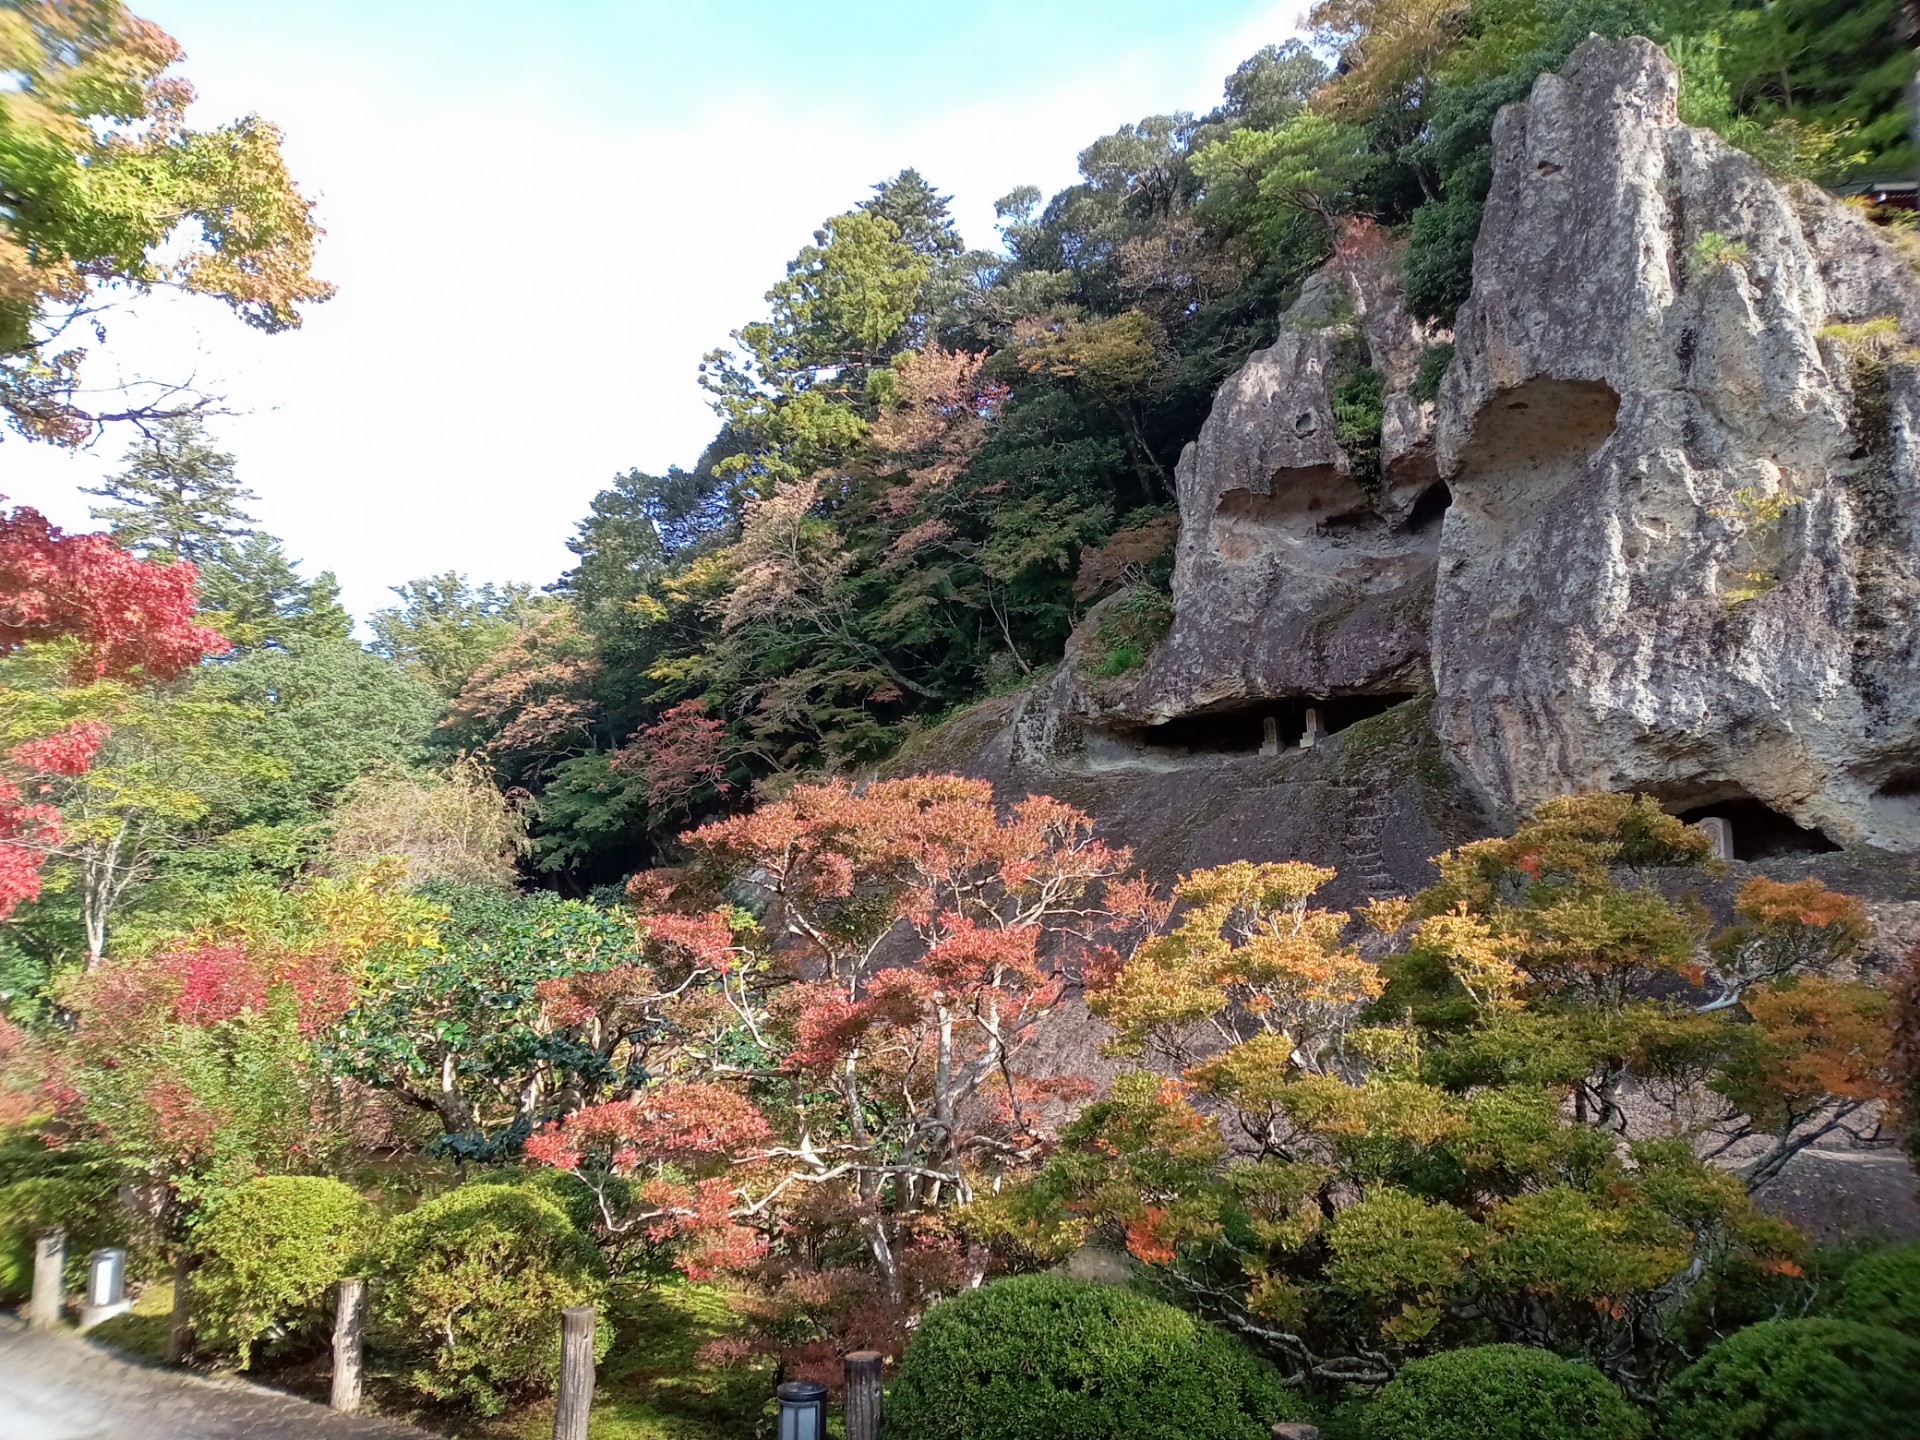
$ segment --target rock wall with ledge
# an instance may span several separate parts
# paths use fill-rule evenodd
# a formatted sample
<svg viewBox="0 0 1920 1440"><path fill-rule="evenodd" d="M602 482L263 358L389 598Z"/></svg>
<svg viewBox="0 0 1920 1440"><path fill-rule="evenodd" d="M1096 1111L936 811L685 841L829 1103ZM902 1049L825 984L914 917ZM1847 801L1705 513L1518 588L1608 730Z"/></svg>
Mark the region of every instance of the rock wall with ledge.
<svg viewBox="0 0 1920 1440"><path fill-rule="evenodd" d="M1083 662L1085 634L1097 632L1112 599L1090 614L1053 685L1039 743L1054 750L1086 744L1101 752L1100 729L1140 731L1184 717L1232 712L1256 726L1261 712L1281 714L1297 733L1301 706L1335 695L1411 695L1426 689L1428 618L1445 498L1435 467L1432 406L1410 395L1423 352L1436 338L1408 314L1401 299L1400 246L1369 226L1355 226L1281 319L1278 338L1224 385L1197 440L1185 448L1176 470L1181 527L1172 580L1173 623L1142 671L1102 683ZM1343 386L1373 384L1381 421L1377 445L1342 445L1335 410Z"/></svg>
<svg viewBox="0 0 1920 1440"><path fill-rule="evenodd" d="M1170 632L1140 671L1095 681L1075 651L1015 730L1027 757L1125 763L1128 756L1245 748L1260 716L1398 700L1432 690L1432 725L1444 752L1495 814L1514 815L1551 794L1594 789L1645 789L1682 814L1728 813L1810 850L1848 842L1920 851L1920 367L1920 278L1874 226L1824 191L1776 181L1746 154L1678 120L1676 69L1652 42L1593 38L1496 121L1494 178L1451 361L1435 407L1410 394L1421 353L1435 341L1400 304L1397 250L1359 231L1281 319L1278 340L1229 381L1178 469L1181 522ZM1381 377L1378 464L1335 439L1334 392L1363 365Z"/></svg>
<svg viewBox="0 0 1920 1440"><path fill-rule="evenodd" d="M1495 174L1437 418L1437 460L1454 498L1443 529L1432 623L1435 727L1448 749L1501 808L1516 811L1557 792L1591 789L1647 789L1681 810L1752 801L1813 831L1901 850L1919 848L1920 671L1914 631L1916 487L1909 398L1918 395L1914 366L1861 354L1851 328L1877 323L1907 342L1920 337L1920 282L1862 218L1812 186L1784 186L1712 133L1679 123L1675 67L1651 41L1593 39L1495 123Z"/></svg>

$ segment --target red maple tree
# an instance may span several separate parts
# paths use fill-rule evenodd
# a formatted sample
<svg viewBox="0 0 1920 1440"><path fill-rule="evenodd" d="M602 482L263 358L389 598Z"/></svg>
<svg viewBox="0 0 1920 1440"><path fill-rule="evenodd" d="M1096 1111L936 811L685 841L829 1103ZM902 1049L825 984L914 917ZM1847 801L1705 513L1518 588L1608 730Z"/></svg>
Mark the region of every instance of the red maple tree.
<svg viewBox="0 0 1920 1440"><path fill-rule="evenodd" d="M157 564L132 555L103 534L66 534L32 508L0 510L0 657L34 643L67 642L72 648L68 679L77 684L102 679L148 682L175 679L208 655L225 652L228 644L216 631L194 623L197 575L191 563ZM43 800L53 777L83 774L107 735L103 723L84 720L20 744L0 756L0 920L39 892L41 869L60 837L58 811Z"/></svg>
<svg viewBox="0 0 1920 1440"><path fill-rule="evenodd" d="M693 1027L684 1046L648 1053L656 1082L623 1100L581 1109L532 1138L529 1156L572 1172L599 1195L608 1230L676 1244L682 1268L697 1275L757 1263L762 1293L806 1309L815 1325L867 1343L895 1344L918 1305L984 1262L962 1254L940 1214L1044 1153L1052 1140L1042 1111L1048 1097L1090 1089L1079 1077L1038 1080L1020 1073L1020 1052L1103 946L1129 943L1146 887L1123 882L1130 855L1094 838L1091 817L1056 800L1033 796L1002 812L985 782L935 775L852 786L842 782L797 786L787 798L688 833L696 864L713 882L754 887L767 903L761 926L732 911L733 940L716 917L643 916L647 928L678 926L726 994L689 990L682 1002L732 1021L730 1044L714 1045L711 1027ZM811 1226L865 1253L796 1243ZM635 894L662 896L670 885L636 886Z"/></svg>

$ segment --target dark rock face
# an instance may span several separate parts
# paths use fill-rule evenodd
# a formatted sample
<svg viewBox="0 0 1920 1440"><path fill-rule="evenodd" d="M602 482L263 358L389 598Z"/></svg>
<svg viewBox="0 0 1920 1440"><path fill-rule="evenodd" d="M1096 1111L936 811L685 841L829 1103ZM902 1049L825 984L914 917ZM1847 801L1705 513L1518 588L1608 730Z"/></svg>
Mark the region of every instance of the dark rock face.
<svg viewBox="0 0 1920 1440"><path fill-rule="evenodd" d="M1409 393L1423 353L1438 340L1405 313L1394 245L1356 230L1281 321L1278 339L1222 388L1208 423L1178 465L1181 523L1169 634L1138 672L1101 682L1082 657L1105 612L1095 609L1048 690L1028 704L1015 731L1018 756L1056 765L1160 768L1176 752L1257 749L1267 719L1281 748L1301 737L1309 704L1323 734L1348 707L1432 692L1431 722L1444 755L1495 814L1514 815L1554 793L1647 789L1684 814L1737 804L1827 841L1920 851L1920 372L1906 347L1920 339L1920 277L1856 212L1812 187L1783 185L1712 134L1679 123L1675 68L1650 41L1594 39L1497 120L1495 178L1438 406ZM1335 403L1364 368L1378 377L1379 449L1336 437Z"/></svg>

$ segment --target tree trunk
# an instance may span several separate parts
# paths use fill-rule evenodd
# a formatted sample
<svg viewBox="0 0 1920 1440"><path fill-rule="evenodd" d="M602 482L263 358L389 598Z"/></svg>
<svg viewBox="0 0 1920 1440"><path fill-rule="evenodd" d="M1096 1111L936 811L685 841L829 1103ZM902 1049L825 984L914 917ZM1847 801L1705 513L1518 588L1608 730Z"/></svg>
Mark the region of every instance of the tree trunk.
<svg viewBox="0 0 1920 1440"><path fill-rule="evenodd" d="M191 1349L191 1317L190 1298L192 1269L191 1258L185 1248L176 1250L173 1266L173 1293L169 1324L166 1358L169 1365L183 1365Z"/></svg>

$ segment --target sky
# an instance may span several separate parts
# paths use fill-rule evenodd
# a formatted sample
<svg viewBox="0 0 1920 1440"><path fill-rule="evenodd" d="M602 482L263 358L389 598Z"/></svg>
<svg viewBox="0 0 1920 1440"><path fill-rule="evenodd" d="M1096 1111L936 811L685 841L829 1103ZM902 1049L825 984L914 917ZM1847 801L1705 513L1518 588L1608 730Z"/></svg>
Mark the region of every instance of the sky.
<svg viewBox="0 0 1920 1440"><path fill-rule="evenodd" d="M692 463L718 424L695 378L700 356L764 310L762 296L823 218L854 206L874 182L913 165L945 194L969 244L994 244L993 200L1024 183L1050 192L1075 180L1075 156L1089 141L1145 114L1211 108L1235 63L1294 32L1304 0L979 0L959 8L860 0L520 0L132 0L184 45L201 124L257 112L283 127L290 164L328 231L315 269L340 289L296 334L258 335L208 299L148 300L115 317L86 379L191 377L233 411L209 424L259 498L256 515L310 570L333 569L359 616L392 600L388 586L452 569L479 580L551 583L572 561L564 545L594 494L619 472ZM76 455L8 436L0 446L0 492L72 528L91 528L82 488L119 469L129 436L115 433Z"/></svg>

